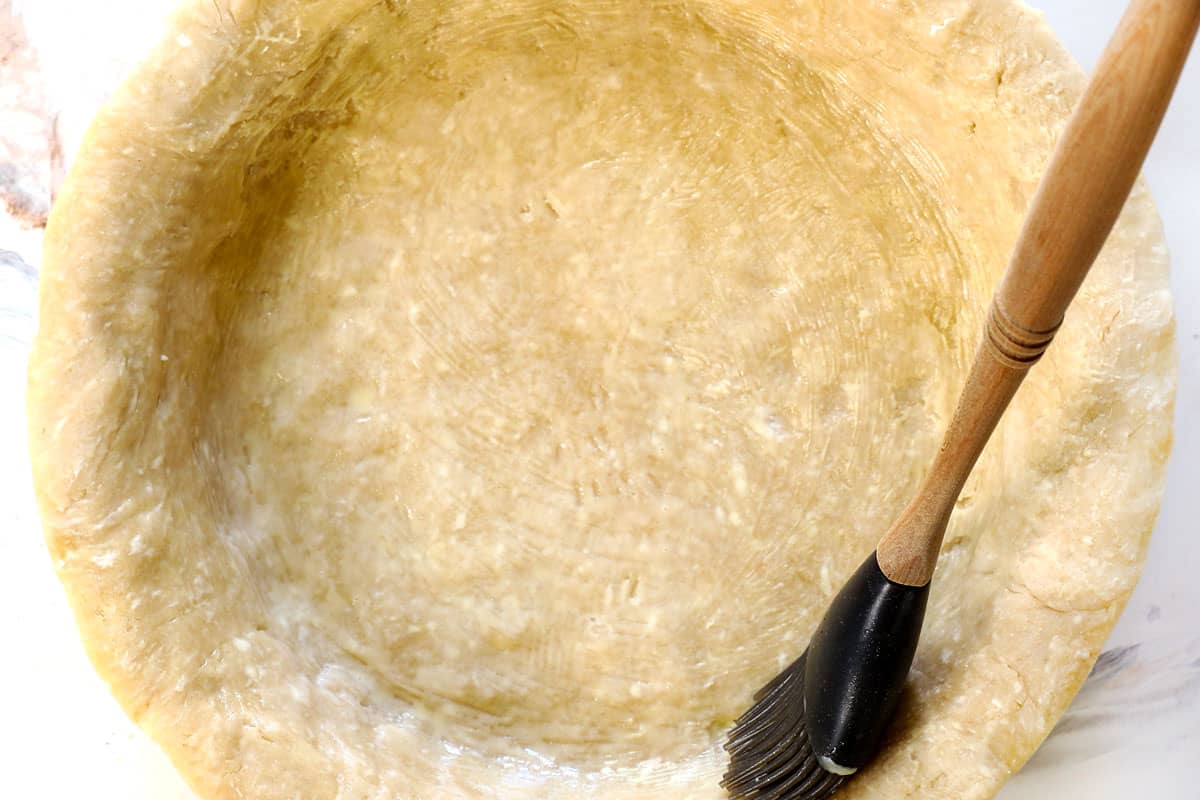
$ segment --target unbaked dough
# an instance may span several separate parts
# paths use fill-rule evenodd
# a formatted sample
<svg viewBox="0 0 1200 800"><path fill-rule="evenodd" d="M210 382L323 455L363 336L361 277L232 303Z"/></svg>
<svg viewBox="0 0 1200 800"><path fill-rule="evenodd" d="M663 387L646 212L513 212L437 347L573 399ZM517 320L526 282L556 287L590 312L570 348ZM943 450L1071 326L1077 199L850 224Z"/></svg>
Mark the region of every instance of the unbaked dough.
<svg viewBox="0 0 1200 800"><path fill-rule="evenodd" d="M1037 16L1010 1L572 0L194 0L177 15L170 38L111 102L92 129L49 226L30 399L35 474L49 542L91 656L121 702L207 800L231 798L718 798L722 736L755 689L802 650L826 603L914 491L949 415L1023 212L1083 78ZM1162 233L1148 194L1139 187L1048 356L1028 380L968 484L948 534L907 706L890 746L844 798L987 798L1034 751L1081 682L1137 577L1162 490L1174 384L1173 335Z"/></svg>

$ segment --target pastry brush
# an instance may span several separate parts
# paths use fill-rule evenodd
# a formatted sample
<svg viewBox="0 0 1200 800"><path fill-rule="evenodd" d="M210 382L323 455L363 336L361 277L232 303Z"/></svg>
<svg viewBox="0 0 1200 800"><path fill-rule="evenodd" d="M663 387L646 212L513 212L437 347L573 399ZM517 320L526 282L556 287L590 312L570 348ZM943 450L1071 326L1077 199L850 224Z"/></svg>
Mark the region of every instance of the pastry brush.
<svg viewBox="0 0 1200 800"><path fill-rule="evenodd" d="M802 656L754 695L755 704L737 721L725 745L731 762L722 784L733 797L769 800L820 800L833 794L876 754L895 711L917 647L932 576L951 512L970 471L1026 373L1050 345L1068 307L1121 211L1160 123L1200 22L1200 0L1134 0L1129 6L1064 131L1034 197L1003 279L993 298L981 342L943 443L916 495L834 599Z"/></svg>

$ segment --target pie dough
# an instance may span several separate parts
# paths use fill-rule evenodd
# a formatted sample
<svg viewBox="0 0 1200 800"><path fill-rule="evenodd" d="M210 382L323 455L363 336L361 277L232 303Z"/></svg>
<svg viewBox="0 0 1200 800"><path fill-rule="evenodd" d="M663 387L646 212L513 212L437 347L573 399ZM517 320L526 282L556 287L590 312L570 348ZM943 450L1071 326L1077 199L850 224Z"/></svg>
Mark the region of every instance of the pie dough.
<svg viewBox="0 0 1200 800"><path fill-rule="evenodd" d="M194 0L177 13L169 39L99 115L51 219L29 396L35 477L50 545L92 659L128 713L157 740L204 799L221 798L719 798L722 735L756 688L802 650L828 600L910 497L936 449L1028 200L1084 78L1037 15L1008 0L561 0ZM1045 360L1035 369L970 479L948 533L907 704L890 746L842 798L987 798L1031 755L1080 685L1136 580L1162 492L1174 387L1173 331L1163 236L1150 198L1140 185Z"/></svg>

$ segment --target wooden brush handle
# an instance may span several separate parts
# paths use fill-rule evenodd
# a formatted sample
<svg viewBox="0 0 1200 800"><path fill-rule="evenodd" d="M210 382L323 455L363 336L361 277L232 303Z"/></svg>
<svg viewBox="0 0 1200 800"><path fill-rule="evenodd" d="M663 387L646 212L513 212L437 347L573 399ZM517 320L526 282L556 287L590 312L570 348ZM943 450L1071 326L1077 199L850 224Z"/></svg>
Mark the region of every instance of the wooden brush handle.
<svg viewBox="0 0 1200 800"><path fill-rule="evenodd" d="M1161 121L1200 23L1200 0L1133 0L1109 43L1084 94L1063 133L1035 195L1003 279L993 301L984 334L954 416L935 461L918 494L879 543L877 557L884 574L897 583L922 587L931 579L950 514L969 473L1024 376L1049 345L1069 305L1119 215Z"/></svg>

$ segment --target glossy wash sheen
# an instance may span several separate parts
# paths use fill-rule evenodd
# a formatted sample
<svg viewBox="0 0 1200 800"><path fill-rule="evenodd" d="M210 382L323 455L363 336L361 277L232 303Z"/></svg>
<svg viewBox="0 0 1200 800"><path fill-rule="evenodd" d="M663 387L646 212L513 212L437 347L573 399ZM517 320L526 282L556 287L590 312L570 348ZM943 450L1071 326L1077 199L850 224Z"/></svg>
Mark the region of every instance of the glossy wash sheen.
<svg viewBox="0 0 1200 800"><path fill-rule="evenodd" d="M984 306L1028 198L1019 182L1045 160L1055 122L1065 117L1077 71L1036 16L1009 0L979 1L978 12L944 24L953 0L921 0L887 12L877 3L567 1L192 0L155 54L99 118L55 207L40 281L41 327L32 359L32 461L50 543L98 670L203 797L453 796L515 800L720 800L721 736L754 687L803 649L836 590L914 489L961 386ZM981 462L953 536L970 543L943 558L910 691L923 712L888 740L888 758L845 787L845 800L898 784L887 800L985 800L1042 739L1065 695L1074 691L1137 572L1137 547L1154 514L1167 436L1172 353L1165 266L1151 202L1133 204L1049 358L1059 361ZM1086 580L1072 558L1083 528L1090 536ZM1008 42L1003 87L992 82L997 42ZM965 704L944 686L987 687ZM1002 657L1023 679L996 683ZM1045 451L1020 446L1044 427Z"/></svg>

